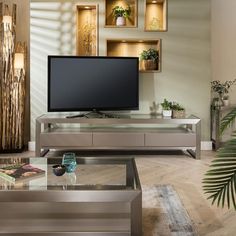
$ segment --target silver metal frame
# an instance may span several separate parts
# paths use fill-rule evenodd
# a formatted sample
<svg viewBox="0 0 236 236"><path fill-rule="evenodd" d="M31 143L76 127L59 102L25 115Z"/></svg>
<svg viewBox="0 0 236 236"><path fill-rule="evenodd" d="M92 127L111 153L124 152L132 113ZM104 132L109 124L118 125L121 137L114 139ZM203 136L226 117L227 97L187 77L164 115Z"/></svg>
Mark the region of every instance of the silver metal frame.
<svg viewBox="0 0 236 236"><path fill-rule="evenodd" d="M116 118L67 118L63 115L53 115L47 114L41 116L36 119L36 156L43 156L51 149L66 149L66 146L61 147L57 146L52 146L48 145L43 147L41 144L41 134L46 132L47 129L52 133L54 130L53 126L57 124L71 124L104 125L121 125L125 124L140 125L152 125L156 126L161 125L182 125L186 126L186 131L196 135L195 150L191 149L187 146L182 146L178 148L184 149L186 148L189 154L195 158L200 160L201 142L201 122L200 118L192 115L187 118L170 118L166 119L161 116L155 117L148 115L138 115L138 114ZM81 147L77 146L70 147L67 149L90 150L97 150L101 149L112 150L152 150L169 149L179 149L175 146L169 145L166 143L167 146L163 147L164 146L146 147L148 146L140 147L121 147L123 146L112 147L108 146L104 147L85 146ZM145 129L141 129L137 128L135 132L145 132ZM89 133L93 133L93 128L91 128ZM108 130L111 132L111 129Z"/></svg>

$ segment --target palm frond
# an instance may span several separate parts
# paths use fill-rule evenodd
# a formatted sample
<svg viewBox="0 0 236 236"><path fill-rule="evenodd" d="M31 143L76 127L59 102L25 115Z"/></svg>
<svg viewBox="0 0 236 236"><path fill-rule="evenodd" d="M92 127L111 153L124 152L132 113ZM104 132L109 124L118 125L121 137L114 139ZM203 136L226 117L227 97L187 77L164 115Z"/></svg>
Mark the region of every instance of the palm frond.
<svg viewBox="0 0 236 236"><path fill-rule="evenodd" d="M233 123L236 118L236 108L233 108L231 111L222 118L220 126L220 134L222 134L225 130L228 127Z"/></svg>
<svg viewBox="0 0 236 236"><path fill-rule="evenodd" d="M207 199L211 199L212 203L224 207L226 204L229 208L233 206L236 211L236 203L235 199L236 191L236 139L232 138L231 140L227 141L223 147L218 150L217 156L211 163L210 168L205 175L205 177L203 180L203 189L205 193L209 195Z"/></svg>
<svg viewBox="0 0 236 236"><path fill-rule="evenodd" d="M226 149L229 149L225 147L221 149L221 155L212 161L210 168L205 175L206 176L203 180L203 189L205 194L209 194L208 199L212 199L212 204L216 203L218 207L219 206L223 206L227 205L229 209L232 205L236 211L235 193L236 195L236 155L232 157L228 157L227 155L231 151Z"/></svg>

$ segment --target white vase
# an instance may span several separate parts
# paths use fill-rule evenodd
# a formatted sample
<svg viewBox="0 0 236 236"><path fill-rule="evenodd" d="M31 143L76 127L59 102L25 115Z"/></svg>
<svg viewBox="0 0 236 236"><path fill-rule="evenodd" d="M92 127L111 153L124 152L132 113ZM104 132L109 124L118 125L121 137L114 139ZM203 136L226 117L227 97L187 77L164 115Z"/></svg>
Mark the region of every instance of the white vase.
<svg viewBox="0 0 236 236"><path fill-rule="evenodd" d="M116 25L119 26L124 26L126 24L126 20L125 17L117 17L116 21Z"/></svg>
<svg viewBox="0 0 236 236"><path fill-rule="evenodd" d="M171 117L172 115L172 110L163 110L162 113L164 117Z"/></svg>
<svg viewBox="0 0 236 236"><path fill-rule="evenodd" d="M223 105L225 106L229 106L229 100L223 100Z"/></svg>

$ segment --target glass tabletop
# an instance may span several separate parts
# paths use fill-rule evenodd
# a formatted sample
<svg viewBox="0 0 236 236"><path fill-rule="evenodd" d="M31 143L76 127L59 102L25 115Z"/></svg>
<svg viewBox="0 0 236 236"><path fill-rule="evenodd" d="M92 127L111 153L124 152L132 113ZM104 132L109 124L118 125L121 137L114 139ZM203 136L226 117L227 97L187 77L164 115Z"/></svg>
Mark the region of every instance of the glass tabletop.
<svg viewBox="0 0 236 236"><path fill-rule="evenodd" d="M70 173L66 173L61 176L56 176L53 171L53 166L57 164L62 164L62 157L48 158L41 157L39 158L31 158L0 158L0 191L9 190L27 190L31 191L56 190L121 190L140 189L140 184L136 167L135 162L133 158L125 159L121 157L110 158L106 157L102 158L98 157L76 157L76 170Z"/></svg>

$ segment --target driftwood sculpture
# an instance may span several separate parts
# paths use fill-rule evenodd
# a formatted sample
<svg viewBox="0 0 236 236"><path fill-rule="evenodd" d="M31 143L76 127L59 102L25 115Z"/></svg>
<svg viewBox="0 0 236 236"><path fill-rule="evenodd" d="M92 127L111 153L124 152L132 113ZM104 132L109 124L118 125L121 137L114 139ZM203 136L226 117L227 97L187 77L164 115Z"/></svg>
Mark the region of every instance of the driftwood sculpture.
<svg viewBox="0 0 236 236"><path fill-rule="evenodd" d="M4 10L2 2L0 4L0 18L1 26L0 43L0 57L1 55L0 64L0 151L13 151L22 149L24 145L24 132L25 88L25 65L26 45L21 43L16 43L16 35L15 31L16 25L16 4L13 4L11 15L8 5L4 5Z"/></svg>

